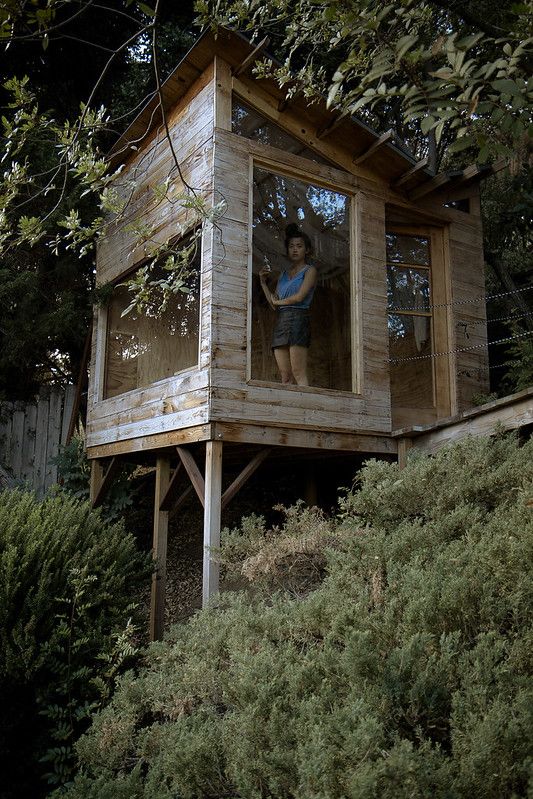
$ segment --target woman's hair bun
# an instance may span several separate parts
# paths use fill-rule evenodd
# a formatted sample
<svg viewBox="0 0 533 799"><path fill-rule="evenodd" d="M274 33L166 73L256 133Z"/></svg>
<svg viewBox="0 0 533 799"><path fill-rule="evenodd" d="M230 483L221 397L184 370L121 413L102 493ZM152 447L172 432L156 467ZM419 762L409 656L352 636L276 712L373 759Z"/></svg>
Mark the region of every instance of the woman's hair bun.
<svg viewBox="0 0 533 799"><path fill-rule="evenodd" d="M302 235L299 226L295 223L291 223L286 227L285 234L285 238L287 239L295 237L298 237Z"/></svg>
<svg viewBox="0 0 533 799"><path fill-rule="evenodd" d="M310 254L313 250L311 240L308 235L301 230L297 223L291 223L287 225L285 232L285 247L288 254L288 249L289 243L292 238L299 238L303 239L307 253Z"/></svg>

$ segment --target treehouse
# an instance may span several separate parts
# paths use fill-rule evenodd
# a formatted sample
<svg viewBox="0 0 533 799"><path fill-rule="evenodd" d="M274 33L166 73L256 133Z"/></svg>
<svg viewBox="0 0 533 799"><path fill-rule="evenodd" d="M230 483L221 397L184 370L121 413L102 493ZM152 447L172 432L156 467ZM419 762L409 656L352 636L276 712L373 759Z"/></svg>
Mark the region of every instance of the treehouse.
<svg viewBox="0 0 533 799"><path fill-rule="evenodd" d="M203 35L162 87L161 98L153 97L109 154L113 166L123 165L115 186L127 200L124 212L112 219L97 252L97 283L113 287L110 301L95 312L86 440L88 457L92 460L92 498L98 504L120 458L156 464L154 551L159 563L152 596L152 636L161 635L168 511L193 486L204 507L204 600L217 591L219 574L208 550L219 542L221 510L270 453L291 457L294 452L339 452L396 457L408 432L471 409L473 396L487 390L488 379L479 180L488 168L471 167L460 172L433 174L425 161L416 161L391 131L380 135L357 119L339 116L323 103L309 105L301 94L289 98L272 80L253 78L252 67L265 50L230 31ZM310 312L312 337L308 353L308 386L281 383L270 346L275 315L261 290L259 272L267 262L276 276L285 266L284 230L293 221L310 237L318 279ZM223 210L213 224L204 224L192 262L188 293L179 293L162 313L124 313L132 299L124 281L139 276L154 243L189 241L199 222L193 206L197 199ZM247 462L228 486L224 465L238 451Z"/></svg>

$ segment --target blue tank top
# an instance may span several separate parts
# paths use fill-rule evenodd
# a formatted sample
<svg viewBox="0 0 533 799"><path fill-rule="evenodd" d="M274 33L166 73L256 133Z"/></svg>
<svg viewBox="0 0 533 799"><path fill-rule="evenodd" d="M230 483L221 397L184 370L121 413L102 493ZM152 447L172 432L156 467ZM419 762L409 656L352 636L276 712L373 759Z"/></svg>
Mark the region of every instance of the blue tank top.
<svg viewBox="0 0 533 799"><path fill-rule="evenodd" d="M297 293L301 288L305 275L310 267L306 266L291 279L287 272L283 271L280 276L277 285L277 294L280 299L285 299ZM292 308L309 309L314 295L315 287L314 285L303 300L286 306L281 306L280 311L284 308Z"/></svg>

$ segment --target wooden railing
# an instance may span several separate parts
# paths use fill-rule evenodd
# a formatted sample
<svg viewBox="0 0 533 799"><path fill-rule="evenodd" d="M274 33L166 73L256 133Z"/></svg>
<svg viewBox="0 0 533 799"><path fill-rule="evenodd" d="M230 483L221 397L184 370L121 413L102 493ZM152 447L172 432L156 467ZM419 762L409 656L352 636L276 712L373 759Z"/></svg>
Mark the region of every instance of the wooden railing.
<svg viewBox="0 0 533 799"><path fill-rule="evenodd" d="M41 390L35 402L0 402L0 463L18 482L35 491L38 496L42 497L50 486L57 482L57 466L51 461L57 456L60 446L66 443L76 390L75 386L70 385L64 388L56 387Z"/></svg>

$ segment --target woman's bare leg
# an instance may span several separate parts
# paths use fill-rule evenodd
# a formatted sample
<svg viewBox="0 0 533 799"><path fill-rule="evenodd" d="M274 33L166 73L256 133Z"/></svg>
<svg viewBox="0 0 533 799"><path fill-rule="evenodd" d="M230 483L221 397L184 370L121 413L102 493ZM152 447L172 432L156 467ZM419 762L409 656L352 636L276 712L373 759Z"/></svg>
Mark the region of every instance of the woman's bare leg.
<svg viewBox="0 0 533 799"><path fill-rule="evenodd" d="M274 350L275 359L280 373L282 384L289 384L294 382L293 373L291 367L291 359L288 345L285 347L276 347Z"/></svg>
<svg viewBox="0 0 533 799"><path fill-rule="evenodd" d="M304 386L308 386L307 367L308 348L294 345L290 347L290 364L293 376L296 381L297 385Z"/></svg>

